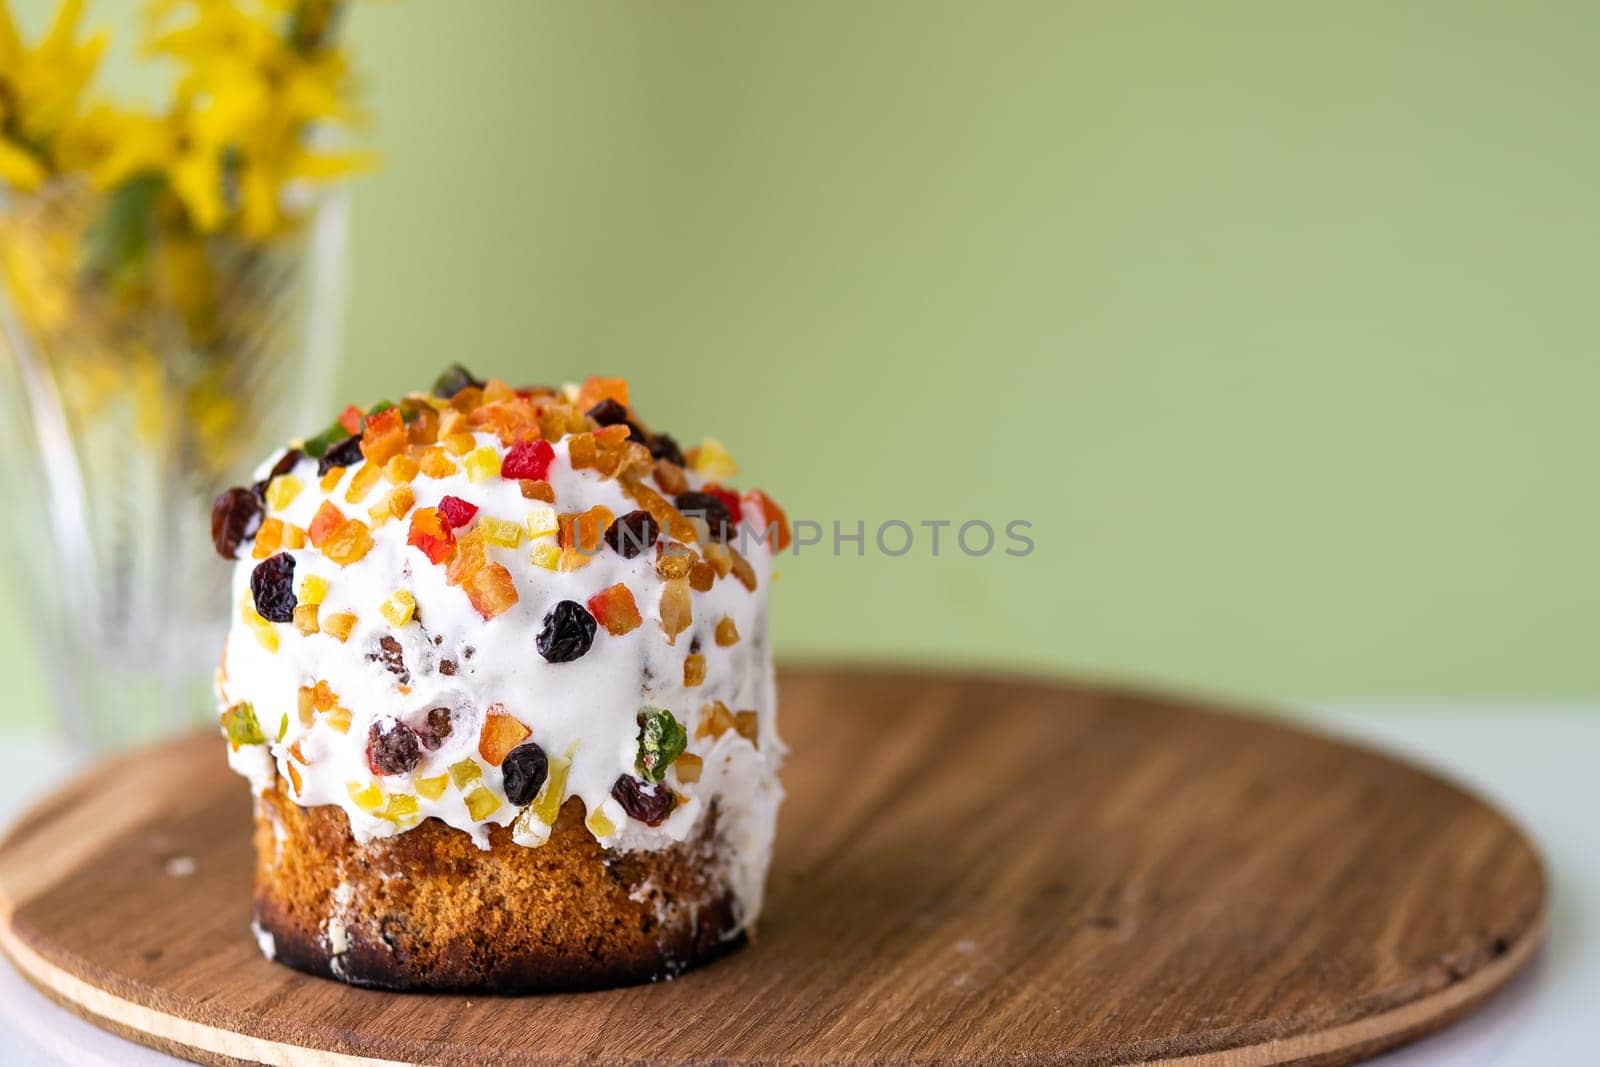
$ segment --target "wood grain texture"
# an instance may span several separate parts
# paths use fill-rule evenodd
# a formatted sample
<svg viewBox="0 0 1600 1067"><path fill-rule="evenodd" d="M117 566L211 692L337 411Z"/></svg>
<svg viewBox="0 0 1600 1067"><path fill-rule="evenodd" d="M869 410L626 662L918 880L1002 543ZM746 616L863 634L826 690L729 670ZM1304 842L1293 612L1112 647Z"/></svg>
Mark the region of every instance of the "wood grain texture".
<svg viewBox="0 0 1600 1067"><path fill-rule="evenodd" d="M1457 788L1399 762L1258 718L1212 711L1153 696L1011 679L884 671L811 669L781 675L782 724L793 751L767 914L752 946L671 983L598 993L508 999L387 994L315 979L262 960L248 930L250 858L248 797L211 736L124 758L47 799L0 844L0 945L35 985L95 1022L207 1063L845 1062L1331 1064L1350 1062L1438 1027L1475 1006L1529 958L1540 940L1545 883L1536 851L1502 815ZM191 876L167 873L176 856L195 860Z"/></svg>

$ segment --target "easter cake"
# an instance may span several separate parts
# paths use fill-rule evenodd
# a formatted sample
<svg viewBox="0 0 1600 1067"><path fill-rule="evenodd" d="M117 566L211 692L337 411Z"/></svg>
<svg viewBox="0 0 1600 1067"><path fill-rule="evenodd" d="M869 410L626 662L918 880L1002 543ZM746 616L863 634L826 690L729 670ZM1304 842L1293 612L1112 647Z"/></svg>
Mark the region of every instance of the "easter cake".
<svg viewBox="0 0 1600 1067"><path fill-rule="evenodd" d="M344 413L335 425L264 462L253 485L223 492L211 517L217 551L235 564L232 621L216 683L230 764L249 781L255 804L254 930L263 953L293 967L363 985L400 989L483 989L506 992L591 988L672 976L737 944L759 917L780 798L781 757L766 614L773 559L790 538L784 513L761 491L735 492L731 457L711 438L684 454L670 436L645 429L621 379L590 378L579 387L515 388L453 367L427 393Z"/></svg>

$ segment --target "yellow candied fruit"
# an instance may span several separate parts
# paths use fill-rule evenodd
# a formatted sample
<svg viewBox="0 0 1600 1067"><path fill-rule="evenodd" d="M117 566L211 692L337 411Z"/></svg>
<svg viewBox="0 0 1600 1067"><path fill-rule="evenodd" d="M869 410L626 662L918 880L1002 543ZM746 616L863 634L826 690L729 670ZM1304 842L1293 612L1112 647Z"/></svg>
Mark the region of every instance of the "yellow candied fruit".
<svg viewBox="0 0 1600 1067"><path fill-rule="evenodd" d="M376 812L383 804L383 796L382 792L375 783L362 784L351 780L347 785L347 791L353 803L359 808L368 812Z"/></svg>
<svg viewBox="0 0 1600 1067"><path fill-rule="evenodd" d="M414 779L413 784L419 795L426 799L437 800L442 796L449 781L449 774L442 774L434 777Z"/></svg>
<svg viewBox="0 0 1600 1067"><path fill-rule="evenodd" d="M320 621L321 631L332 636L342 643L348 640L358 617L351 613L346 612L334 614Z"/></svg>
<svg viewBox="0 0 1600 1067"><path fill-rule="evenodd" d="M478 528L482 533L485 540L490 544L510 548L520 547L523 535L523 527L514 522L486 516L481 516L478 521Z"/></svg>
<svg viewBox="0 0 1600 1067"><path fill-rule="evenodd" d="M349 710L341 706L336 706L326 714L325 721L329 727L340 733L348 733L351 723L351 714Z"/></svg>
<svg viewBox="0 0 1600 1067"><path fill-rule="evenodd" d="M703 684L706 676L706 657L702 654L697 653L687 656L684 663L683 678L683 686L688 687L694 687Z"/></svg>
<svg viewBox="0 0 1600 1067"><path fill-rule="evenodd" d="M391 491L376 505L369 509L369 517L374 527L380 526L391 519L401 519L415 506L415 493L409 485L401 485Z"/></svg>
<svg viewBox="0 0 1600 1067"><path fill-rule="evenodd" d="M307 543L307 530L292 524L285 522L283 532L282 547L288 549L297 549L304 548Z"/></svg>
<svg viewBox="0 0 1600 1067"><path fill-rule="evenodd" d="M306 575L301 582L297 597L298 604L307 605L320 605L325 599L329 585L326 579L316 575Z"/></svg>
<svg viewBox="0 0 1600 1067"><path fill-rule="evenodd" d="M366 463L355 473L345 494L345 501L352 504L359 503L365 498L376 483L383 476L383 467L372 463Z"/></svg>
<svg viewBox="0 0 1600 1067"><path fill-rule="evenodd" d="M701 756L686 752L678 756L673 765L680 783L691 784L699 781L703 770L703 761Z"/></svg>
<svg viewBox="0 0 1600 1067"><path fill-rule="evenodd" d="M414 795L397 793L389 796L387 804L380 817L397 823L408 818L416 816L419 811L419 804L417 799Z"/></svg>
<svg viewBox="0 0 1600 1067"><path fill-rule="evenodd" d="M320 480L319 486L323 493L332 493L342 478L346 468L342 467L332 467Z"/></svg>
<svg viewBox="0 0 1600 1067"><path fill-rule="evenodd" d="M481 821L487 818L500 808L501 802L486 788L480 785L468 793L464 797L470 817L476 821Z"/></svg>
<svg viewBox="0 0 1600 1067"><path fill-rule="evenodd" d="M552 571L557 570L562 560L562 551L554 542L548 542L536 546L530 556L530 561L536 566Z"/></svg>
<svg viewBox="0 0 1600 1067"><path fill-rule="evenodd" d="M754 745L759 746L759 733L757 712L753 710L742 710L735 713L735 728L736 732Z"/></svg>
<svg viewBox="0 0 1600 1067"><path fill-rule="evenodd" d="M384 475L388 481L397 485L409 484L417 475L419 471L419 464L416 459L404 453L400 453L390 458L384 466Z"/></svg>
<svg viewBox="0 0 1600 1067"><path fill-rule="evenodd" d="M320 609L319 605L302 603L296 606L293 611L293 624L298 632L308 636L320 632L318 616Z"/></svg>
<svg viewBox="0 0 1600 1067"><path fill-rule="evenodd" d="M441 437L441 445L447 452L459 456L464 456L476 449L476 440L471 433L463 432L455 432Z"/></svg>
<svg viewBox="0 0 1600 1067"><path fill-rule="evenodd" d="M254 559L265 559L278 551L282 541L284 525L280 519L272 517L263 520L257 533L252 553Z"/></svg>
<svg viewBox="0 0 1600 1067"><path fill-rule="evenodd" d="M291 474L284 474L272 479L265 492L266 503L273 511L281 511L287 508L304 488L303 483Z"/></svg>
<svg viewBox="0 0 1600 1067"><path fill-rule="evenodd" d="M551 755L548 759L548 771L546 781L531 807L535 816L546 824L553 825L559 813L564 797L566 783L572 760Z"/></svg>
<svg viewBox="0 0 1600 1067"><path fill-rule="evenodd" d="M241 618L252 631L259 643L270 652L276 653L279 648L279 636L273 625L260 615L250 600L246 599L241 604Z"/></svg>
<svg viewBox="0 0 1600 1067"><path fill-rule="evenodd" d="M476 483L500 476L502 462L499 453L494 449L486 446L474 449L466 454L463 461L469 480Z"/></svg>
<svg viewBox="0 0 1600 1067"><path fill-rule="evenodd" d="M729 647L735 644L741 639L736 625L730 617L724 616L717 624L715 630L715 643L721 647Z"/></svg>
<svg viewBox="0 0 1600 1067"><path fill-rule="evenodd" d="M598 838L604 838L612 836L616 831L616 827L608 817L599 809L587 815L586 825L594 836Z"/></svg>
<svg viewBox="0 0 1600 1067"><path fill-rule="evenodd" d="M394 592L380 607L380 614L395 628L405 627L413 618L416 606L414 598L409 591L402 589Z"/></svg>
<svg viewBox="0 0 1600 1067"><path fill-rule="evenodd" d="M558 516L553 507L546 506L533 508L525 518L524 526L529 539L558 534L560 527Z"/></svg>
<svg viewBox="0 0 1600 1067"><path fill-rule="evenodd" d="M468 784L481 778L482 770L480 765L474 760L467 758L450 765L448 771L450 777L458 789L465 788Z"/></svg>
<svg viewBox="0 0 1600 1067"><path fill-rule="evenodd" d="M442 479L454 475L458 469L457 465L443 448L438 446L430 446L423 451L419 464L419 469L422 474L435 479Z"/></svg>
<svg viewBox="0 0 1600 1067"><path fill-rule="evenodd" d="M692 450L689 460L690 469L708 479L719 481L723 481L736 477L739 468L725 447L717 438L705 437L698 448Z"/></svg>

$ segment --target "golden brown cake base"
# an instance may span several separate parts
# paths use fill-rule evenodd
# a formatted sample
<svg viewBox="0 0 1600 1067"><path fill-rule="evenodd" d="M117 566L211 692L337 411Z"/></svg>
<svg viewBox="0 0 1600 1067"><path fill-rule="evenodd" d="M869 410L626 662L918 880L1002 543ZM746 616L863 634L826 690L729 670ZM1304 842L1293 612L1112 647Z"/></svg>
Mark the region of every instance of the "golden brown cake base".
<svg viewBox="0 0 1600 1067"><path fill-rule="evenodd" d="M282 779L257 800L254 910L257 925L273 938L276 959L297 969L358 984L401 990L486 990L505 993L588 989L670 978L743 942L724 878L714 810L697 837L660 852L614 852L602 848L583 825L584 807L576 797L567 800L546 843L534 849L516 845L507 826L492 829L490 850L479 850L466 834L431 820L388 838L357 844L342 810L335 806L302 808L288 798Z"/></svg>

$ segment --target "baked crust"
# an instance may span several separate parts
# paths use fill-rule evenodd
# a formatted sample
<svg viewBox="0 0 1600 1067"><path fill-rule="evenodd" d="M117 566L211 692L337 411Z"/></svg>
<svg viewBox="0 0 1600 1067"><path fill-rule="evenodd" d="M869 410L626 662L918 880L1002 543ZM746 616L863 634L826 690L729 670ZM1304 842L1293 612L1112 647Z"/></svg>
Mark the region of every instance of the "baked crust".
<svg viewBox="0 0 1600 1067"><path fill-rule="evenodd" d="M533 849L514 843L509 827L493 827L488 850L479 850L468 835L431 819L394 836L357 844L343 810L335 806L302 807L291 801L281 777L256 802L254 915L259 928L273 937L275 959L298 969L356 984L399 990L485 990L503 993L591 989L669 978L731 950L744 940L733 910L713 808L695 837L662 851L619 852L602 848L584 825L584 806L575 796L565 803L546 843Z"/></svg>

